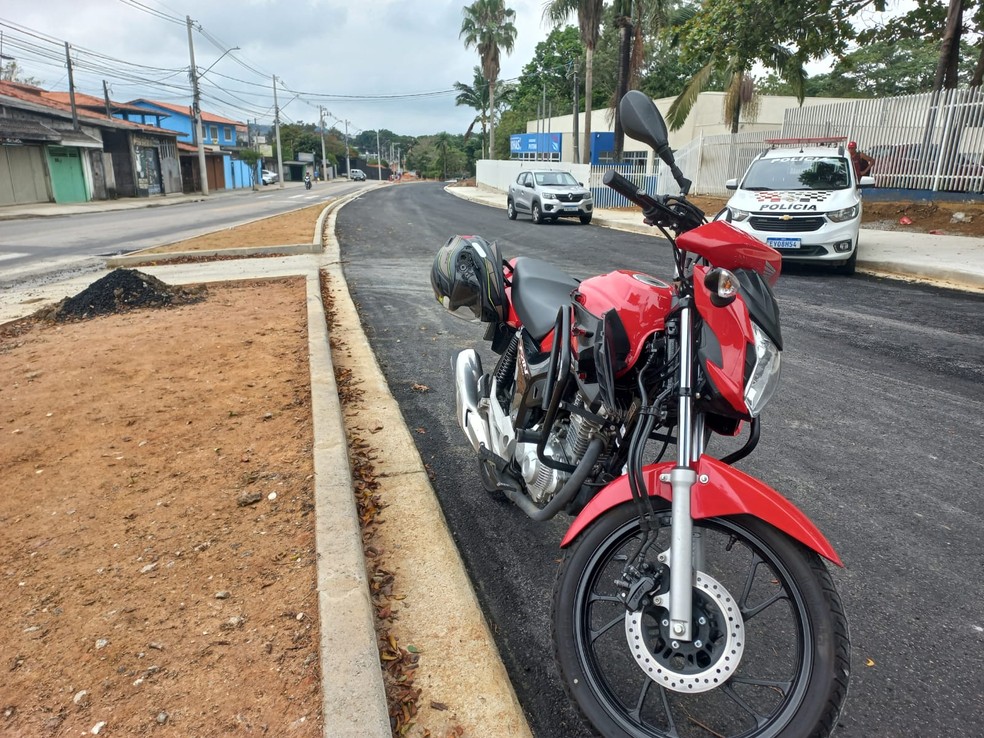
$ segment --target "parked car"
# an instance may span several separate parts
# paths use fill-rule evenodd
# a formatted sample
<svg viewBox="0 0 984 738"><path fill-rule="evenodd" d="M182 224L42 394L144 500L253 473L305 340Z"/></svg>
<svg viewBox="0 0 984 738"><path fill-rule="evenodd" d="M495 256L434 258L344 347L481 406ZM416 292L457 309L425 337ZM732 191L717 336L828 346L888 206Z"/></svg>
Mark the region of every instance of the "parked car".
<svg viewBox="0 0 984 738"><path fill-rule="evenodd" d="M279 181L279 176L277 173L264 169L261 173L261 181L263 185L268 185L273 184Z"/></svg>
<svg viewBox="0 0 984 738"><path fill-rule="evenodd" d="M736 191L717 218L726 220L778 250L784 261L825 263L838 266L843 273L851 274L855 271L862 206L859 188L873 186L875 178L868 176L858 179L842 141L838 139L775 139L770 141L771 147L756 157L740 181L733 179L726 183L727 189Z"/></svg>
<svg viewBox="0 0 984 738"><path fill-rule="evenodd" d="M350 179L353 181L366 181L367 178L365 173L359 169L352 169L350 173Z"/></svg>
<svg viewBox="0 0 984 738"><path fill-rule="evenodd" d="M585 225L591 223L593 211L593 199L590 190L582 186L570 172L559 170L525 170L520 173L515 181L509 187L507 198L507 213L509 218L515 220L519 212L530 214L534 224L553 221L561 217L577 217Z"/></svg>

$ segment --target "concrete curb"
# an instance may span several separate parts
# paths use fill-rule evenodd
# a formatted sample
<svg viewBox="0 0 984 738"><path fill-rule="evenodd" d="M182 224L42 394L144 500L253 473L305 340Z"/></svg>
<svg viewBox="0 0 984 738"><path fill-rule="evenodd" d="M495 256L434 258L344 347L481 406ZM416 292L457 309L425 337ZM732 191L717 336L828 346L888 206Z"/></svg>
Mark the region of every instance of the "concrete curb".
<svg viewBox="0 0 984 738"><path fill-rule="evenodd" d="M343 205L351 200L361 196L365 192L356 192L328 202L317 219L314 235L311 243L276 246L253 247L167 252L157 252L152 250L160 247L152 247L129 254L107 258L106 263L107 268L125 268L153 264L163 264L184 259L219 256L232 256L245 257L276 254L291 255L321 253L324 224L328 216L334 209ZM273 216L266 216L248 222L253 223L287 214L295 211L289 211Z"/></svg>
<svg viewBox="0 0 984 738"><path fill-rule="evenodd" d="M370 596L357 507L354 499L345 428L336 385L318 273L307 276L307 292L314 446L317 570L321 632L321 663L324 736L345 738L388 738L391 734L387 702L380 664L375 627L375 614Z"/></svg>

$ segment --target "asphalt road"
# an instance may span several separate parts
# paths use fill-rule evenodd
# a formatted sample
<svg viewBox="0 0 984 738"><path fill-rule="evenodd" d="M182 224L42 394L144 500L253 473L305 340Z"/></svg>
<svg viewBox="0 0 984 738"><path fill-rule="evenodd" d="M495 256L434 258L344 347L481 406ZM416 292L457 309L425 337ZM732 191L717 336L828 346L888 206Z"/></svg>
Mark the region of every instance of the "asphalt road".
<svg viewBox="0 0 984 738"><path fill-rule="evenodd" d="M863 276L846 277L800 268L784 273L778 287L785 343L782 386L764 414L762 440L753 456L738 464L790 497L825 532L847 565L833 573L848 612L854 651L851 691L838 733L839 737L984 736L982 652L984 648L984 586L981 579L984 458L984 297ZM454 233L477 233L499 242L505 256L530 255L548 259L577 278L628 266L669 278L672 273L667 245L658 239L569 222L534 227L528 220L509 221L502 210L462 201L431 184L383 188L349 204L339 214L337 225L347 281L361 312L373 348L425 462L434 473L434 486L534 732L540 738L586 736L562 690L554 664L550 620L551 596L566 518L535 524L511 504L490 497L481 488L472 451L455 423L449 359L458 349L482 345L482 327L451 318L435 303L428 277L434 253ZM429 386L430 392L414 391L414 384Z"/></svg>
<svg viewBox="0 0 984 738"><path fill-rule="evenodd" d="M0 288L31 279L60 279L68 274L103 268L105 256L117 255L189 238L324 201L355 189L359 186L346 182L315 185L309 192L301 183L287 183L283 189L274 186L216 194L207 199L155 207L74 214L62 217L42 217L0 221Z"/></svg>

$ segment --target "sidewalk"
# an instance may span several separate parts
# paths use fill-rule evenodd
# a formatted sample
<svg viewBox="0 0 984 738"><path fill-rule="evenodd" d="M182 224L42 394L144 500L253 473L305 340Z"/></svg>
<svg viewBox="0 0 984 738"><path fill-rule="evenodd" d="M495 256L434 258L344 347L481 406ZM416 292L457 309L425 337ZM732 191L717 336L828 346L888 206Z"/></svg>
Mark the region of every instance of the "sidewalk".
<svg viewBox="0 0 984 738"><path fill-rule="evenodd" d="M984 238L938 235L919 232L886 231L862 229L859 241L858 270L868 273L924 281L941 286L974 291L984 291ZM596 209L592 221L594 225L662 237L657 230L643 223L641 213L637 210ZM486 188L448 186L447 191L459 197L484 204L505 209L506 201L504 192Z"/></svg>

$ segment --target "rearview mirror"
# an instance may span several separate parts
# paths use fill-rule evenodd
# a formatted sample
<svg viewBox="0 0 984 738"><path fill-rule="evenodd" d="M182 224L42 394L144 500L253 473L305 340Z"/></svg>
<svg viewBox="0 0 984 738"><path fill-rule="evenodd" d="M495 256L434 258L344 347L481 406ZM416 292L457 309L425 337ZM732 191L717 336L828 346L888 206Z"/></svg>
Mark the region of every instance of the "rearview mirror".
<svg viewBox="0 0 984 738"><path fill-rule="evenodd" d="M623 129L629 136L648 144L663 158L662 151L668 148L668 132L664 121L658 109L650 98L638 90L631 90L624 95L619 105L619 111Z"/></svg>
<svg viewBox="0 0 984 738"><path fill-rule="evenodd" d="M668 132L662 116L652 99L638 90L631 90L624 95L619 104L619 111L622 127L627 135L651 146L660 159L669 166L672 174L684 195L688 194L691 184L676 165L673 154L668 142Z"/></svg>

